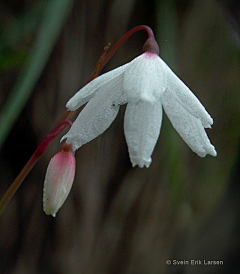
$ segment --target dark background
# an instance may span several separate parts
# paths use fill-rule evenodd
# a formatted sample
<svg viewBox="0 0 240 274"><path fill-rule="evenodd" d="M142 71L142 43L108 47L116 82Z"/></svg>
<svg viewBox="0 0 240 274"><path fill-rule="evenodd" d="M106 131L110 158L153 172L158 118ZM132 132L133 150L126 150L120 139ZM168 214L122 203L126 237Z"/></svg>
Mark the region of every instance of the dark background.
<svg viewBox="0 0 240 274"><path fill-rule="evenodd" d="M189 149L172 127L166 115L164 115L160 138L153 154L153 161L149 169L132 168L128 156L123 130L124 105L110 128L103 134L77 151L77 170L73 187L67 200L55 218L45 215L42 209L42 191L45 174L49 159L60 150L59 140L62 135L56 138L28 176L19 190L0 218L0 273L105 274L239 273L240 267L239 263L240 251L240 145L240 42L239 38L240 6L239 1L184 0L180 1L168 0L88 0L78 1L11 0L0 2L0 106L1 110L0 139L0 189L1 197L27 161L37 146L46 136L65 109L65 103L85 82L92 72L107 42L114 44L125 32L136 25L147 24L153 29L160 46L160 55L197 96L214 119L214 126L207 133L219 155L215 158L210 156L200 158ZM128 62L141 53L146 34L140 31L127 41L103 70L107 71ZM166 259L175 260L223 260L224 266L167 266ZM11 119L3 131L4 112L7 103L13 101L12 91L19 93L22 86L24 91L29 90L29 96L20 95L17 106L11 109ZM50 36L47 31L54 16L63 20L55 25ZM30 64L36 53L43 53L33 68ZM57 6L65 2L69 3L61 14ZM32 81L34 72L39 72L30 89L26 85ZM47 13L50 3L55 3L54 9ZM47 47L50 55L44 55Z"/></svg>

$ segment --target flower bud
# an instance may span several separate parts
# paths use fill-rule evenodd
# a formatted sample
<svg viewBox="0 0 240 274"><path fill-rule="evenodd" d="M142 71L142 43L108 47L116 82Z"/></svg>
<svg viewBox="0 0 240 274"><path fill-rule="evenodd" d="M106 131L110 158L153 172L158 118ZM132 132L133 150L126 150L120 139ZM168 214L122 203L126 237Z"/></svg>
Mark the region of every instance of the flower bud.
<svg viewBox="0 0 240 274"><path fill-rule="evenodd" d="M51 159L47 169L46 175L44 183L43 196L43 209L46 214L55 217L57 212L63 204L67 197L71 189L73 183L75 172L75 158L74 153L72 149L72 144L68 145L64 143L60 152L58 153Z"/></svg>

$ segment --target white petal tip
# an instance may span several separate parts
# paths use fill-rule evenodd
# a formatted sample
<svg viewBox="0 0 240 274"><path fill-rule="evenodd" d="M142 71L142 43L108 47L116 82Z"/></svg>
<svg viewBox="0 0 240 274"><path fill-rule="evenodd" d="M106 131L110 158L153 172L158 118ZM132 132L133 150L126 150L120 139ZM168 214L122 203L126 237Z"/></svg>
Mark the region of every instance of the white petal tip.
<svg viewBox="0 0 240 274"><path fill-rule="evenodd" d="M71 111L75 111L78 107L78 105L75 99L71 98L68 102L67 101L66 108Z"/></svg>
<svg viewBox="0 0 240 274"><path fill-rule="evenodd" d="M48 199L46 199L45 191L46 191L45 187L44 186L43 196L43 210L46 215L53 215L51 216L56 217L56 215L57 211L50 206L49 207ZM47 183L45 181L44 185Z"/></svg>
<svg viewBox="0 0 240 274"><path fill-rule="evenodd" d="M151 158L147 159L148 160L140 158L135 158L131 157L132 166L134 167L138 165L140 168L144 168L144 166L148 168L150 165L152 161Z"/></svg>
<svg viewBox="0 0 240 274"><path fill-rule="evenodd" d="M56 211L55 213L51 211L53 210L47 210L44 208L43 210L46 215L51 215L52 217L56 217Z"/></svg>
<svg viewBox="0 0 240 274"><path fill-rule="evenodd" d="M213 120L209 114L206 115L208 115L207 119L203 121L202 119L202 123L204 127L205 128L210 128L211 129L212 124L213 126Z"/></svg>
<svg viewBox="0 0 240 274"><path fill-rule="evenodd" d="M75 141L69 140L69 137L67 133L66 135L65 135L60 139L60 143L62 143L65 139L66 141L66 142L69 146L72 142L72 150L75 151L81 146L77 146L74 142Z"/></svg>
<svg viewBox="0 0 240 274"><path fill-rule="evenodd" d="M211 145L205 148L199 152L197 152L198 156L203 157L204 157L208 154L214 157L218 156L217 155L217 153L214 146Z"/></svg>
<svg viewBox="0 0 240 274"><path fill-rule="evenodd" d="M202 125L205 127L203 128L207 128L211 129L212 127L212 125L213 123L209 124Z"/></svg>
<svg viewBox="0 0 240 274"><path fill-rule="evenodd" d="M207 154L212 155L210 156L216 157L217 155L217 153L214 146L210 144L209 146L205 148Z"/></svg>
<svg viewBox="0 0 240 274"><path fill-rule="evenodd" d="M65 134L60 140L60 143L62 143L67 137Z"/></svg>
<svg viewBox="0 0 240 274"><path fill-rule="evenodd" d="M216 157L217 156L217 152L214 147L213 145L210 152L209 150L209 154L214 157Z"/></svg>

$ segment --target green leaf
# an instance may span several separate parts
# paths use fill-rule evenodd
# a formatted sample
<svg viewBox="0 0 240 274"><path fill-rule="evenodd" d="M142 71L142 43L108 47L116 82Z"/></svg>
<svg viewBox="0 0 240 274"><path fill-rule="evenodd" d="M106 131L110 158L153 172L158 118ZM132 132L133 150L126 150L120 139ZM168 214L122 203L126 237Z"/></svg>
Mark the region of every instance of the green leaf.
<svg viewBox="0 0 240 274"><path fill-rule="evenodd" d="M61 32L63 26L73 6L74 0L53 0L46 2L46 4L41 24L38 31L37 36L27 60L21 71L19 76L4 106L0 115L0 147L1 147L13 126L15 121L25 105L33 90L47 62Z"/></svg>

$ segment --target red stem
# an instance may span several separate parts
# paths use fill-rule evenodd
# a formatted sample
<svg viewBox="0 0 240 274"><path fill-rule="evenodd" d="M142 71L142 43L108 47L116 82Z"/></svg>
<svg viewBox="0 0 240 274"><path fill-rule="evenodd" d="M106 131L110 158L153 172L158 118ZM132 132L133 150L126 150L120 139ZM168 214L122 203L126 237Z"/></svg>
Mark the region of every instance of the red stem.
<svg viewBox="0 0 240 274"><path fill-rule="evenodd" d="M141 30L145 30L147 32L148 38L153 37L155 37L154 36L153 32L151 28L145 25L141 25L133 28L124 35L112 48L106 56L106 57L103 62L101 67L102 69L105 65L111 58L115 53L120 46L131 36L135 33Z"/></svg>
<svg viewBox="0 0 240 274"><path fill-rule="evenodd" d="M102 69L112 57L120 46L131 36L135 33L141 30L145 30L147 32L148 38L154 38L154 34L152 30L149 26L144 25L140 25L140 26L135 27L130 30L114 45L101 63L101 65L98 72L97 73L99 73ZM94 78L96 74L96 70L92 73L92 74L89 79L91 79L89 82Z"/></svg>
<svg viewBox="0 0 240 274"><path fill-rule="evenodd" d="M62 116L53 129L46 138L42 141L28 161L8 189L0 202L0 215L1 215L3 211L22 183L25 178L32 169L37 162L45 152L47 148L50 143L66 126L67 125L71 125L72 124L70 120L71 120L75 112L72 112L66 111Z"/></svg>

